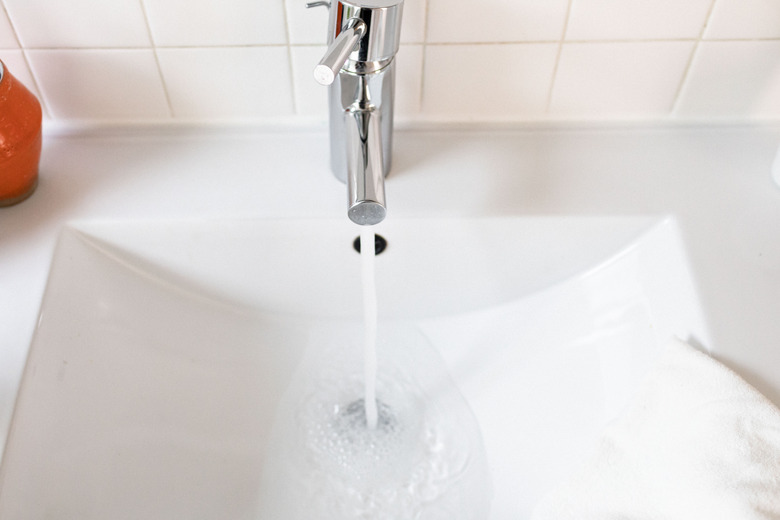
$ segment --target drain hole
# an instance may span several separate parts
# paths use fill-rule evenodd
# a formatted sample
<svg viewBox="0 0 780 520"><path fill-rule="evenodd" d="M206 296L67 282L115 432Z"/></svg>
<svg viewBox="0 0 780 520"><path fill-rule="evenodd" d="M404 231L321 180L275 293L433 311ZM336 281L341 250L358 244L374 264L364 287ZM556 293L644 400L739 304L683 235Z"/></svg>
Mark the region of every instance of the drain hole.
<svg viewBox="0 0 780 520"><path fill-rule="evenodd" d="M379 255L385 250L387 246L387 242L385 238L380 235L375 234L375 238L374 245L375 255ZM359 254L361 250L360 239L359 235L353 242L353 247Z"/></svg>

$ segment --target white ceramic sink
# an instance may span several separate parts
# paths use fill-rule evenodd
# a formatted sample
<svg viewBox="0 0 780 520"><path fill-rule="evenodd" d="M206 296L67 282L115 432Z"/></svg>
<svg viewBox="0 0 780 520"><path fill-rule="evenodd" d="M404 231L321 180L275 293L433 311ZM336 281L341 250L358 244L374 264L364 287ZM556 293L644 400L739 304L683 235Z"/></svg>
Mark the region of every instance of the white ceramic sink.
<svg viewBox="0 0 780 520"><path fill-rule="evenodd" d="M303 359L325 341L323 330L341 330L341 337L359 336L361 313L360 257L351 247L359 229L346 221L268 220L181 222L80 222L64 228L55 254L40 319L26 367L0 475L0 519L258 518L261 484L275 417ZM619 413L669 335L707 343L707 334L675 220L661 217L572 217L388 220L376 229L390 244L376 261L380 322L415 331L431 345L473 414L481 435L492 485L490 519L526 518L541 495L586 457L601 428ZM380 338L380 348L394 349Z"/></svg>

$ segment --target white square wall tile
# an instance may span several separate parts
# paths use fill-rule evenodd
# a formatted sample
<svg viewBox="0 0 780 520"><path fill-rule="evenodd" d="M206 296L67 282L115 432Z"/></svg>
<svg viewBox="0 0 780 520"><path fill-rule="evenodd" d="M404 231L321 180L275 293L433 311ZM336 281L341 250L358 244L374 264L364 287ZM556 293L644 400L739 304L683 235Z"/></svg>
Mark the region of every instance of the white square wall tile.
<svg viewBox="0 0 780 520"><path fill-rule="evenodd" d="M780 38L780 1L776 0L717 0L704 37L710 39L727 39Z"/></svg>
<svg viewBox="0 0 780 520"><path fill-rule="evenodd" d="M577 43L563 44L549 110L553 115L568 117L634 117L668 115L673 107L675 97L681 83L694 46L694 42L617 42L613 43Z"/></svg>
<svg viewBox="0 0 780 520"><path fill-rule="evenodd" d="M557 41L561 39L569 0L428 0L428 26L427 41L435 43L517 42L528 41Z"/></svg>
<svg viewBox="0 0 780 520"><path fill-rule="evenodd" d="M154 55L152 50L109 49L94 49L90 50L31 50L27 52L33 72L53 118L72 119L156 119L169 117L169 110Z"/></svg>
<svg viewBox="0 0 780 520"><path fill-rule="evenodd" d="M6 49L19 48L19 45L10 22L1 3L0 6L0 48Z"/></svg>
<svg viewBox="0 0 780 520"><path fill-rule="evenodd" d="M291 47L292 70L296 110L298 115L323 121L328 118L328 87L321 85L314 79L313 70L326 51L326 45L316 45L312 46L295 46Z"/></svg>
<svg viewBox="0 0 780 520"><path fill-rule="evenodd" d="M73 0L63 1L41 0L4 0L8 14L16 29L22 45L27 48L90 47L136 47L149 46L150 42L142 8L139 0Z"/></svg>
<svg viewBox="0 0 780 520"><path fill-rule="evenodd" d="M572 0L566 36L567 40L617 40L698 38L705 24L713 0Z"/></svg>
<svg viewBox="0 0 780 520"><path fill-rule="evenodd" d="M220 0L143 0L149 24L155 44L159 46L255 45L262 44L283 44L287 41L283 0L231 0L227 2Z"/></svg>
<svg viewBox="0 0 780 520"><path fill-rule="evenodd" d="M423 87L422 108L423 114L450 118L467 118L477 120L501 120L526 119L542 115L545 110L559 44L534 44L437 45L428 45L426 49Z"/></svg>
<svg viewBox="0 0 780 520"><path fill-rule="evenodd" d="M700 44L693 61L677 107L677 115L710 118L780 118L780 41L742 41L706 42Z"/></svg>
<svg viewBox="0 0 780 520"><path fill-rule="evenodd" d="M290 43L310 45L325 44L327 39L329 11L327 7L306 8L306 0L285 0L289 31ZM424 39L426 10L426 0L404 0L403 13L401 27L401 43L422 43Z"/></svg>
<svg viewBox="0 0 780 520"><path fill-rule="evenodd" d="M283 47L237 47L233 48L208 48L158 49L158 58L170 101L174 117L196 119L249 119L293 114L293 103L287 49Z"/></svg>
<svg viewBox="0 0 780 520"><path fill-rule="evenodd" d="M326 43L328 27L329 11L327 7L321 6L310 8L306 7L306 0L285 0L285 5L290 43L295 44L318 45Z"/></svg>
<svg viewBox="0 0 780 520"><path fill-rule="evenodd" d="M401 33L401 43L421 43L425 41L425 31L427 19L427 5L430 0L405 0L403 9Z"/></svg>
<svg viewBox="0 0 780 520"><path fill-rule="evenodd" d="M423 45L401 45L400 49L396 58L396 93L395 106L396 118L415 118L420 115L421 104Z"/></svg>

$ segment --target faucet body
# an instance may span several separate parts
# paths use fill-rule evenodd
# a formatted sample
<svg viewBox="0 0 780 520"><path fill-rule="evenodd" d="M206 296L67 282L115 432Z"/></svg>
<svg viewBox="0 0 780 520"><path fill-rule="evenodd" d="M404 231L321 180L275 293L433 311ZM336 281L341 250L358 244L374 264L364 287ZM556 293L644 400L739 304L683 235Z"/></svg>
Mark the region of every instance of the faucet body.
<svg viewBox="0 0 780 520"><path fill-rule="evenodd" d="M381 70L367 75L341 73L329 90L330 145L331 167L335 177L348 185L348 217L360 225L371 225L383 220L386 213L384 179L390 171L392 160L392 145L395 62L393 61Z"/></svg>
<svg viewBox="0 0 780 520"><path fill-rule="evenodd" d="M403 0L362 0L358 2L331 0L327 53L315 70L315 78L321 83L329 85L329 108L331 167L335 176L348 185L348 218L361 225L373 225L383 220L386 214L384 179L391 167L395 80L395 56L398 51Z"/></svg>

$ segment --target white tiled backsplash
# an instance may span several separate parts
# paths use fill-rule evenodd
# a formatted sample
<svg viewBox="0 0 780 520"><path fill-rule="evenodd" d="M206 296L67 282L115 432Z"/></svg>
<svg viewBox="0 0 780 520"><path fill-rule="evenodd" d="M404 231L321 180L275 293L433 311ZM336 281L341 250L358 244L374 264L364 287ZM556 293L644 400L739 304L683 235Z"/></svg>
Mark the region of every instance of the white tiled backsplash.
<svg viewBox="0 0 780 520"><path fill-rule="evenodd" d="M780 119L780 0L406 0L397 78L397 118L410 121L508 121L636 119ZM311 120L326 119L326 89L314 82L311 71L323 53L327 18L326 8L305 9L305 0L0 0L0 56L7 68L39 95L48 118L56 120Z"/></svg>

